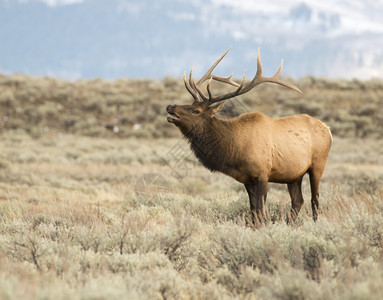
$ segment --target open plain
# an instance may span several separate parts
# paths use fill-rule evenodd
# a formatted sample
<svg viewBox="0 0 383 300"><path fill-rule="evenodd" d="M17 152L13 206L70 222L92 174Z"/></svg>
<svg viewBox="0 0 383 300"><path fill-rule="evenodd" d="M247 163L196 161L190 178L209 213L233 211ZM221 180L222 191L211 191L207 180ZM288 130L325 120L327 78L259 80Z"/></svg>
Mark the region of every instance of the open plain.
<svg viewBox="0 0 383 300"><path fill-rule="evenodd" d="M114 81L96 80L65 81L58 79L0 75L0 299L379 299L383 285L383 80L353 81L306 77L294 83L303 91L302 95L271 85L262 86L256 91L229 102L221 117L228 118L247 111L259 111L273 117L307 113L325 122L332 130L334 141L320 187L320 214L317 222L312 222L308 178L304 177L303 188L305 203L295 225L286 225L286 218L291 208L286 185L270 184L267 204L267 225L257 230L251 226L248 198L244 186L221 174L211 173L199 164L177 130L166 122L166 104L192 102L180 79L166 78L161 81L124 79Z"/></svg>

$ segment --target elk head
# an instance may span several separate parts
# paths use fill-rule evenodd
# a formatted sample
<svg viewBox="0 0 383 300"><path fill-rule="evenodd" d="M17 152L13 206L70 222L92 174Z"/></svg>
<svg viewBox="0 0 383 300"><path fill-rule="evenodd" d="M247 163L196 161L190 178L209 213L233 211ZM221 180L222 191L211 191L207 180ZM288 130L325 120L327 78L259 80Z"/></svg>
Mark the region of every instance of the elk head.
<svg viewBox="0 0 383 300"><path fill-rule="evenodd" d="M198 102L194 101L192 105L176 105L172 104L167 106L167 112L170 114L167 118L168 122L176 125L181 131L185 135L189 133L194 129L198 129L202 130L207 126L209 126L209 122L214 116L217 113L223 108L224 102L217 105L210 106L203 102Z"/></svg>
<svg viewBox="0 0 383 300"><path fill-rule="evenodd" d="M171 104L166 107L169 114L167 121L176 125L180 129L183 134L186 134L194 128L202 128L209 125L209 123L216 113L220 112L226 100L246 93L258 85L265 82L272 82L295 90L301 92L298 88L293 85L284 82L278 79L280 73L284 64L282 59L279 69L275 75L271 77L263 77L262 65L260 55L260 51L258 48L257 63L257 72L253 79L246 85L246 73L244 73L241 84L231 80L232 75L224 77L213 75L212 72L229 51L230 47L210 68L204 76L196 83L192 76L193 68L187 81L185 73L183 78L185 86L194 99L192 105L179 105ZM222 95L214 96L211 91L211 84L212 80L218 81L236 87L234 91ZM202 84L208 80L207 89L208 97L202 90Z"/></svg>

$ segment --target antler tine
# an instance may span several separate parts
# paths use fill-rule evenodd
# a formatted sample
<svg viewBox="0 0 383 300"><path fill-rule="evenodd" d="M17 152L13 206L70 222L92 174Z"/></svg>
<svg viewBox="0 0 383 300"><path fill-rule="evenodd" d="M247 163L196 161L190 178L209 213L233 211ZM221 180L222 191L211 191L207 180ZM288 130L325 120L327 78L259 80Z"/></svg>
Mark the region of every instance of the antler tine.
<svg viewBox="0 0 383 300"><path fill-rule="evenodd" d="M302 93L300 89L293 85L282 81L278 79L279 74L280 75L283 65L283 60L282 58L280 66L277 72L272 78L273 80L269 82L274 82L281 85L294 90L299 91L297 92Z"/></svg>
<svg viewBox="0 0 383 300"><path fill-rule="evenodd" d="M262 78L263 76L263 70L260 54L260 49L258 46L257 59L257 71L255 76L253 80L256 78Z"/></svg>
<svg viewBox="0 0 383 300"><path fill-rule="evenodd" d="M193 88L202 99L203 102L206 102L208 99L200 88L201 87L197 85L199 84L195 82L194 79L191 81L192 85ZM210 96L210 93L209 94Z"/></svg>
<svg viewBox="0 0 383 300"><path fill-rule="evenodd" d="M200 85L208 79L212 78L211 77L211 74L212 72L222 59L224 58L231 48L230 46L223 55L214 63L203 77L199 80L198 80L197 84L198 86Z"/></svg>
<svg viewBox="0 0 383 300"><path fill-rule="evenodd" d="M266 82L275 83L286 87L297 91L301 93L303 93L297 87L291 84L287 83L284 82L279 79L278 78L282 70L283 64L283 60L282 58L281 63L278 70L274 76L270 77L263 77L263 71L260 54L260 48L258 48L257 59L257 71L252 81L241 90L240 94L243 94L249 91L259 84Z"/></svg>
<svg viewBox="0 0 383 300"><path fill-rule="evenodd" d="M246 72L245 70L242 81L240 85L238 85L238 88L232 92L222 95L214 97L212 95L210 91L210 82L208 85L209 98L206 103L209 105L214 104L212 103L220 102L224 100L229 99L241 94L244 84L246 80Z"/></svg>
<svg viewBox="0 0 383 300"><path fill-rule="evenodd" d="M230 80L232 76L232 75L227 76L229 77L220 77L215 75L211 75L211 76L208 83L206 88L208 93L208 98L201 89L199 85L193 80L193 84L192 85L193 89L197 91L203 102L208 103L212 103L217 102L212 100L216 99L212 94L210 89L211 83L213 79L224 83L227 83L234 86L239 87L240 87L240 84Z"/></svg>
<svg viewBox="0 0 383 300"><path fill-rule="evenodd" d="M195 99L198 101L202 101L201 100L199 96L198 93L195 88L193 84L194 82L193 76L194 64L190 72L189 77L189 85L192 89L195 95L196 93L197 97L200 100Z"/></svg>
<svg viewBox="0 0 383 300"><path fill-rule="evenodd" d="M188 82L186 78L186 72L185 70L183 78L184 84L189 93L191 94L195 101L201 102L201 100L197 92L191 87L190 82L192 74L193 69L192 69L189 76L189 82Z"/></svg>
<svg viewBox="0 0 383 300"><path fill-rule="evenodd" d="M301 93L300 89L293 85L282 81L279 79L278 78L280 74L283 67L283 59L282 59L278 70L276 74L274 76L270 77L263 77L263 81L261 82L270 82L274 83L279 84L286 87L297 91Z"/></svg>
<svg viewBox="0 0 383 300"><path fill-rule="evenodd" d="M192 76L194 65L190 73L188 83L186 80L186 76L184 73L184 82L187 89L196 101L200 102L204 102L208 103L212 96L210 89L210 85L208 90L209 98L202 92L201 87L202 83L209 79L214 79L218 81L226 83L238 87L239 85L235 82L231 80L232 75L225 77L216 76L211 74L214 69L225 56L229 51L232 48L230 47L209 69L205 75L196 83Z"/></svg>
<svg viewBox="0 0 383 300"><path fill-rule="evenodd" d="M279 74L280 75L283 65L283 59L282 57L281 62L279 68L277 72L274 76L276 78L278 78Z"/></svg>
<svg viewBox="0 0 383 300"><path fill-rule="evenodd" d="M212 98L212 94L210 88L211 83L213 78L211 78L208 83L207 85L207 89L209 97L210 100Z"/></svg>
<svg viewBox="0 0 383 300"><path fill-rule="evenodd" d="M234 75L232 74L226 77L222 77L214 75L211 75L211 79L213 79L217 81L225 83L238 87L239 85L239 84L231 80L231 77Z"/></svg>

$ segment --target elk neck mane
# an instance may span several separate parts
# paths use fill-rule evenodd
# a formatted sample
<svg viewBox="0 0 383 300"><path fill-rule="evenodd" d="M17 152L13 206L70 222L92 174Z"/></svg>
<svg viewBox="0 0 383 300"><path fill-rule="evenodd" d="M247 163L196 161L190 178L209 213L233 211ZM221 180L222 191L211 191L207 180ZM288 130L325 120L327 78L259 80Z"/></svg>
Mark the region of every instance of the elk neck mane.
<svg viewBox="0 0 383 300"><path fill-rule="evenodd" d="M201 127L197 126L193 127L190 131L183 133L184 136L190 144L191 149L202 164L212 172L219 171L225 173L226 170L235 167L237 159L235 153L235 143L233 139L235 138L235 126L233 126L232 120L225 121L213 117L208 123Z"/></svg>

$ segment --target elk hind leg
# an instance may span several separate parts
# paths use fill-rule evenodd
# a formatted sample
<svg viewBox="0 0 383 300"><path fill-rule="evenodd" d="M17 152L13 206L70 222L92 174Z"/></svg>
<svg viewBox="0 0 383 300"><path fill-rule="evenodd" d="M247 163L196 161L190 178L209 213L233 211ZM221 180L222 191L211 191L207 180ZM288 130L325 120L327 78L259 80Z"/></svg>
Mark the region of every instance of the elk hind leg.
<svg viewBox="0 0 383 300"><path fill-rule="evenodd" d="M318 216L319 202L319 184L324 168L313 168L309 170L310 183L311 193L311 201L312 207L313 221L317 221Z"/></svg>
<svg viewBox="0 0 383 300"><path fill-rule="evenodd" d="M292 208L291 207L291 212L290 217L291 215L291 221L293 222L297 219L298 214L302 207L304 202L304 198L303 198L301 186L302 186L302 180L303 176L297 181L292 183L288 183L288 190L290 195Z"/></svg>

